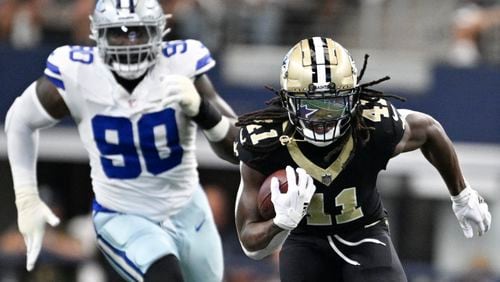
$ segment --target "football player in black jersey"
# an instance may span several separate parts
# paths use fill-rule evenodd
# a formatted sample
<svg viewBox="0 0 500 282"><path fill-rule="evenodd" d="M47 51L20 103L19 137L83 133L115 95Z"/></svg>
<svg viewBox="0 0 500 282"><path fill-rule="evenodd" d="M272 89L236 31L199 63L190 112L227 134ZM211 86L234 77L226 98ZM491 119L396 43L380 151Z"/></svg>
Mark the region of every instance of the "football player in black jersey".
<svg viewBox="0 0 500 282"><path fill-rule="evenodd" d="M286 54L281 71L279 98L272 99L268 108L241 116L238 123L241 128L235 149L240 160L241 183L237 198L236 223L238 234L243 250L249 257L260 259L280 248L280 277L282 281L399 281L407 281L406 277L389 235L386 212L376 187L377 174L387 166L389 160L401 153L420 149L425 157L440 173L451 195L453 209L466 237L472 237L474 229L481 235L489 229L491 217L485 202L464 178L452 143L439 123L429 115L409 110L397 110L387 99L386 95L369 87L389 78L362 84L358 83L366 67L366 60L358 78L355 65L346 49L330 38L313 37L299 42ZM276 177L271 183L271 196L277 216L267 220L260 216L257 206L257 193L268 175L286 167L289 191L281 194Z"/></svg>

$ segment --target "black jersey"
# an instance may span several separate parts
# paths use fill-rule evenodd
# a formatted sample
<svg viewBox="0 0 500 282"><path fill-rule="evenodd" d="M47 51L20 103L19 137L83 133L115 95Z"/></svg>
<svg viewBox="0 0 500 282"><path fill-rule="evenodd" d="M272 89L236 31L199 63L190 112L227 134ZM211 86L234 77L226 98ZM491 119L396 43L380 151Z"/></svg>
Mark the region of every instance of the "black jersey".
<svg viewBox="0 0 500 282"><path fill-rule="evenodd" d="M240 160L250 167L268 176L275 171L284 168L288 165L305 169L314 180L316 187L316 191L309 206L308 213L293 232L306 232L330 234L353 230L361 226L369 224L383 218L385 213L380 196L376 188L376 182L378 173L385 168L404 132L404 124L395 108L386 99L380 99L376 101L361 101L363 108L363 116L366 126L371 127L369 142L362 144L356 142L351 132L340 141L325 147L315 146L307 142L294 141L297 136L292 136L292 142L286 142L287 137L283 134L288 122L282 124L270 123L251 124L241 128L237 146L237 153ZM283 145L269 146L278 142Z"/></svg>

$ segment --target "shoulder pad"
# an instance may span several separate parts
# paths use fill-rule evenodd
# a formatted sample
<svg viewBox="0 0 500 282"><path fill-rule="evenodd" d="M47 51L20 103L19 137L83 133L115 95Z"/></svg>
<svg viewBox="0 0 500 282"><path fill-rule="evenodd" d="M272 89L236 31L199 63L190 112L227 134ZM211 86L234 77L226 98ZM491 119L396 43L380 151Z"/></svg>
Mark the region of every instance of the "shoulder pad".
<svg viewBox="0 0 500 282"><path fill-rule="evenodd" d="M253 147L258 148L265 147L274 143L279 142L279 139L283 132L282 128L281 128L275 124L251 124L241 128L240 133L238 140L239 143L248 147Z"/></svg>
<svg viewBox="0 0 500 282"><path fill-rule="evenodd" d="M370 123L375 123L384 122L384 120L391 119L395 121L400 121L400 115L391 103L385 99L381 98L374 101L364 100L360 100L360 105L362 108L362 115L365 120Z"/></svg>
<svg viewBox="0 0 500 282"><path fill-rule="evenodd" d="M50 54L46 61L46 66L44 72L46 76L56 87L65 91L65 87L62 76L62 73L67 63L69 57L70 49L71 48L67 45L56 48L56 49Z"/></svg>
<svg viewBox="0 0 500 282"><path fill-rule="evenodd" d="M277 148L281 147L280 138L283 133L282 124L272 123L274 124L253 124L247 125L241 128L236 143L236 152L239 158L244 162L252 162L252 160L260 158L261 156L269 153Z"/></svg>
<svg viewBox="0 0 500 282"><path fill-rule="evenodd" d="M95 58L94 47L80 46L72 46L67 45L56 48L47 59L44 73L49 80L58 88L65 91L65 86L64 82L66 77L71 77L73 73L76 73L76 68L81 65L89 65L93 63Z"/></svg>
<svg viewBox="0 0 500 282"><path fill-rule="evenodd" d="M377 151L382 155L385 162L391 157L396 145L402 138L404 131L404 124L400 115L394 106L387 100L381 98L375 101L371 101L361 100L362 114L366 125L373 128L370 134L370 143L377 148Z"/></svg>
<svg viewBox="0 0 500 282"><path fill-rule="evenodd" d="M215 61L212 57L209 50L204 44L196 40L189 39L185 40L178 40L163 42L161 53L163 54L162 59L165 60L171 70L175 70L176 74L187 75L185 76L194 77L203 74L215 66Z"/></svg>

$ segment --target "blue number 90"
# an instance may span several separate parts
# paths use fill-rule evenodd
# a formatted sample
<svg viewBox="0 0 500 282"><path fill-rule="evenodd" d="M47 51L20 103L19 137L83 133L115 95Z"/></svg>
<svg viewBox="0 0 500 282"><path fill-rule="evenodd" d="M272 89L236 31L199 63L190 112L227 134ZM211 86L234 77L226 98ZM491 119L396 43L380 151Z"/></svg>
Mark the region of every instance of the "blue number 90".
<svg viewBox="0 0 500 282"><path fill-rule="evenodd" d="M105 173L109 178L124 179L133 179L138 177L142 171L138 153L134 141L132 122L128 118L97 115L92 120L92 127L94 134L94 139L98 149L101 154L101 163ZM137 124L139 136L139 142L147 171L155 175L162 173L173 168L181 163L183 154L183 150L179 142L179 135L174 110L169 108L159 112L146 114L141 117ZM157 136L155 136L155 128L163 129L165 133L165 140L157 140ZM168 152L167 156L163 152Z"/></svg>

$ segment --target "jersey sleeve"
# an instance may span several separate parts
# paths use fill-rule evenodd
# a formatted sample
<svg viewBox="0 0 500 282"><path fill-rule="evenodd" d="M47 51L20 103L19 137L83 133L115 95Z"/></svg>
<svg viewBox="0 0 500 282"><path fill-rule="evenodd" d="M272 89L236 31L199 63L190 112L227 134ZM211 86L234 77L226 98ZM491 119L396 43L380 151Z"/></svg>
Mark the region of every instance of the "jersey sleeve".
<svg viewBox="0 0 500 282"><path fill-rule="evenodd" d="M60 92L63 91L63 93L66 89L65 81L67 61L69 57L70 48L68 45L59 47L52 52L49 56L46 61L46 66L44 72L44 74L51 83L56 87L57 87Z"/></svg>
<svg viewBox="0 0 500 282"><path fill-rule="evenodd" d="M273 160L274 152L282 145L279 145L279 135L280 137L282 132L277 126L259 125L248 125L241 128L237 139L236 140L236 152L239 159L241 161L250 167L266 175L268 175L276 170L274 167L275 160Z"/></svg>
<svg viewBox="0 0 500 282"><path fill-rule="evenodd" d="M400 115L394 106L387 100L382 99L375 101L361 101L363 108L363 116L366 126L370 127L373 129L370 134L370 140L367 146L371 147L374 159L378 161L381 168L385 169L389 160L393 156L396 146L402 138L404 133L404 123Z"/></svg>
<svg viewBox="0 0 500 282"><path fill-rule="evenodd" d="M185 40L177 40L165 42L162 49L162 52L164 59L169 60L175 69L176 72L190 77L194 77L199 76L207 72L215 66L216 62L213 58L209 50L202 42L191 39Z"/></svg>
<svg viewBox="0 0 500 282"><path fill-rule="evenodd" d="M57 48L47 57L44 73L45 77L55 86L70 111L73 118L78 119L81 114L81 101L84 91L81 89L91 86L105 92L106 85L99 81L89 80L89 73L95 74L94 66L96 55L94 47L84 46L72 46L66 45ZM101 97L106 97L103 95L97 95Z"/></svg>

